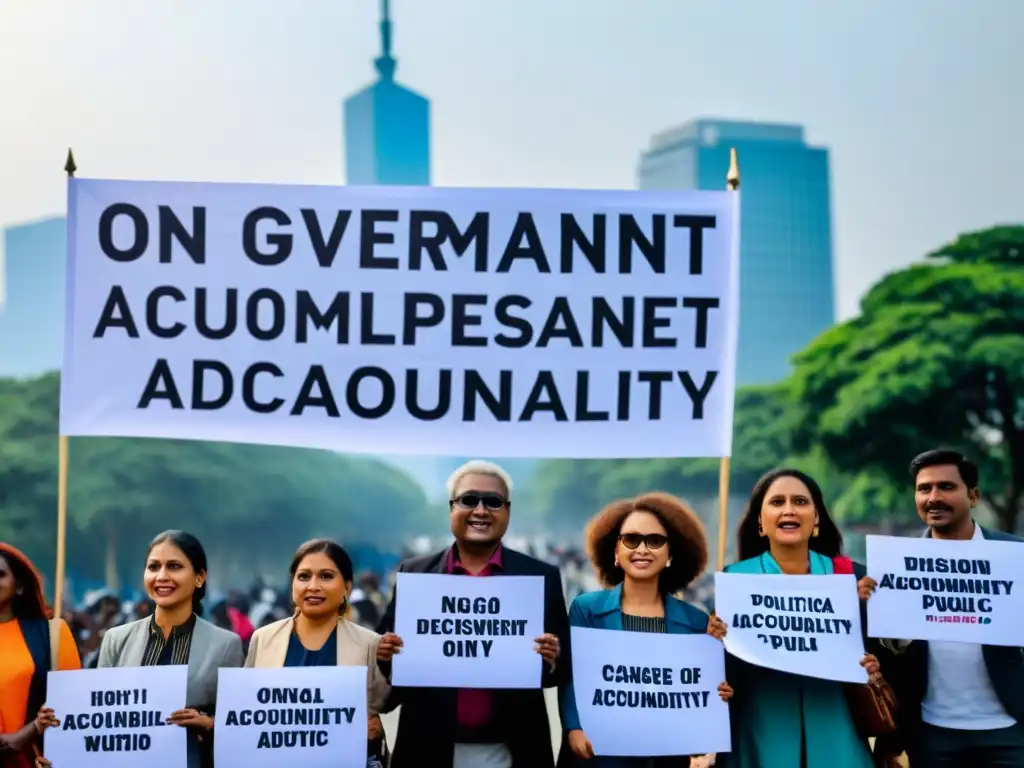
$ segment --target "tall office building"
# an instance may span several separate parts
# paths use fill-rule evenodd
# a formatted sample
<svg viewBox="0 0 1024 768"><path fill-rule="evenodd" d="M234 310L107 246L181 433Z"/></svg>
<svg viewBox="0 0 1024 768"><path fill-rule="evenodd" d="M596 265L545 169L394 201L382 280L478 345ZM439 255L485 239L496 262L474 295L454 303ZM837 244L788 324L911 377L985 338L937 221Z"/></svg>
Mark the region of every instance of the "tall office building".
<svg viewBox="0 0 1024 768"><path fill-rule="evenodd" d="M724 188L731 146L737 149L741 173L741 208L740 330L737 369L737 385L774 383L786 377L791 369L790 358L835 322L828 149L806 145L803 126L701 119L656 135L639 159L638 180L641 190L699 189L715 190Z"/></svg>
<svg viewBox="0 0 1024 768"><path fill-rule="evenodd" d="M0 376L26 377L61 368L62 357L65 286L66 220L61 217L11 227L2 232L4 257L3 302L0 306Z"/></svg>
<svg viewBox="0 0 1024 768"><path fill-rule="evenodd" d="M379 75L377 81L345 100L343 107L345 153L347 182L354 185L430 185L430 100L395 82L396 61L392 54L392 27L390 16L389 0L381 0L381 16L380 29L382 53L374 62Z"/></svg>
<svg viewBox="0 0 1024 768"><path fill-rule="evenodd" d="M392 53L392 26L389 0L381 0L381 55L374 61L379 79L344 102L346 175L348 183L356 185L402 185L425 186L431 184L430 143L430 100L394 81L397 62ZM441 500L445 493L444 483L449 474L466 460L462 457L387 456L385 460L407 473L423 486L429 498ZM538 462L533 460L508 460L501 462L515 478L525 483Z"/></svg>

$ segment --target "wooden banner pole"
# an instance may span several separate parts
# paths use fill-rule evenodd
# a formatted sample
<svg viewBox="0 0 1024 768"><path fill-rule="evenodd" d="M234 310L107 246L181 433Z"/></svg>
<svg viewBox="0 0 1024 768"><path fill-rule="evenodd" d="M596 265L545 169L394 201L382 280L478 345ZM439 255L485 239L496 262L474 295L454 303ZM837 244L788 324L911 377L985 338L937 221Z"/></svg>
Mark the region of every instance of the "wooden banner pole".
<svg viewBox="0 0 1024 768"><path fill-rule="evenodd" d="M723 570L725 563L728 532L728 510L731 457L720 458L719 485L718 491L719 497L718 524L717 570ZM727 174L726 189L732 192L738 192L740 185L740 173L736 148L730 148L730 162Z"/></svg>
<svg viewBox="0 0 1024 768"><path fill-rule="evenodd" d="M67 507L69 451L68 436L59 434L58 443L58 499L57 540L53 609L55 618L61 618L63 610L64 587L66 578ZM69 180L75 176L76 166L72 150L69 147L64 168Z"/></svg>

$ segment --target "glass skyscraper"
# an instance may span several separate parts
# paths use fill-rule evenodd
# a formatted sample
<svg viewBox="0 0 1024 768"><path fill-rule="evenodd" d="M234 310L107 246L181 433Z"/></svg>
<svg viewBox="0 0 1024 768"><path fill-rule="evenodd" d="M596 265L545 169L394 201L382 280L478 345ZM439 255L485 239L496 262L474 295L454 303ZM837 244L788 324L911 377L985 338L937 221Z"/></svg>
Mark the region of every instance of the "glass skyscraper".
<svg viewBox="0 0 1024 768"><path fill-rule="evenodd" d="M716 190L724 189L731 146L737 149L741 175L741 210L740 329L737 368L737 386L772 383L785 378L790 371L790 358L835 322L828 149L806 145L803 126L701 119L656 135L639 160L638 181L641 190L701 189Z"/></svg>
<svg viewBox="0 0 1024 768"><path fill-rule="evenodd" d="M382 51L374 63L379 75L378 80L344 101L343 107L345 156L347 183L355 185L429 185L431 180L430 165L430 100L394 81L397 62L391 51L392 28L388 0L381 0L381 17L380 28Z"/></svg>
<svg viewBox="0 0 1024 768"><path fill-rule="evenodd" d="M1 233L5 256L3 260L3 301L0 305L0 376L25 377L60 369L62 358L65 280L66 220L62 217L9 227Z"/></svg>
<svg viewBox="0 0 1024 768"><path fill-rule="evenodd" d="M347 183L355 185L396 185L427 186L431 184L430 141L430 103L427 98L395 82L396 59L392 56L392 27L389 0L381 0L381 55L374 61L379 77L377 81L345 100L343 110ZM447 476L467 459L460 457L436 456L388 456L383 459L406 472L422 485L429 498L442 497ZM536 460L502 460L502 465L520 481L525 481L534 470Z"/></svg>

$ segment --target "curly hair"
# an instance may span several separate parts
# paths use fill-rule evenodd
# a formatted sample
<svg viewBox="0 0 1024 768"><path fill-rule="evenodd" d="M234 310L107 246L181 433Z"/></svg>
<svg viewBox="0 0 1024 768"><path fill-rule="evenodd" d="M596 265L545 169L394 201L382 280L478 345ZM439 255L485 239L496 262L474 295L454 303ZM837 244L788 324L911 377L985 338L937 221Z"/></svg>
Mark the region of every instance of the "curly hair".
<svg viewBox="0 0 1024 768"><path fill-rule="evenodd" d="M15 584L22 591L13 598L11 606L15 618L22 620L51 618L52 612L47 605L42 591L42 577L28 558L16 548L0 541L0 556L7 565L13 575Z"/></svg>
<svg viewBox="0 0 1024 768"><path fill-rule="evenodd" d="M624 571L615 564L615 552L622 525L628 516L635 511L648 512L659 520L667 532L671 564L659 574L659 588L662 594L671 594L684 588L694 581L705 569L708 559L707 545L704 527L699 517L685 501L667 493L651 492L634 498L615 501L608 505L588 523L585 534L587 552L602 583L609 587L617 585L624 580Z"/></svg>
<svg viewBox="0 0 1024 768"><path fill-rule="evenodd" d="M763 475L756 483L747 504L737 532L738 546L738 557L741 561L760 555L769 550L769 539L760 535L760 516L764 500L772 484L781 477L792 477L802 482L807 488L818 516L819 535L809 540L809 548L827 557L835 557L841 554L843 545L842 536L826 505L821 488L814 479L802 471L791 468L778 468Z"/></svg>

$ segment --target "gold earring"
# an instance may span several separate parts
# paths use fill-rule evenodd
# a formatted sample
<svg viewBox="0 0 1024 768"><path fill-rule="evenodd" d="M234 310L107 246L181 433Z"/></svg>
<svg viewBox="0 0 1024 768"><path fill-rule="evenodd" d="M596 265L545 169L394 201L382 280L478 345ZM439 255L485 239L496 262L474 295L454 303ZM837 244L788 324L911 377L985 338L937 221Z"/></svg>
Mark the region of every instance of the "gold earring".
<svg viewBox="0 0 1024 768"><path fill-rule="evenodd" d="M813 529L812 533L812 537L818 537L820 533L820 530L818 525L816 524Z"/></svg>
<svg viewBox="0 0 1024 768"><path fill-rule="evenodd" d="M672 561L670 557L667 561L666 566L666 568L671 567L672 563Z"/></svg>
<svg viewBox="0 0 1024 768"><path fill-rule="evenodd" d="M762 525L759 521L758 528L758 534L760 537L764 537L766 535Z"/></svg>
<svg viewBox="0 0 1024 768"><path fill-rule="evenodd" d="M614 561L614 567L618 568L620 567L618 558L616 557Z"/></svg>

